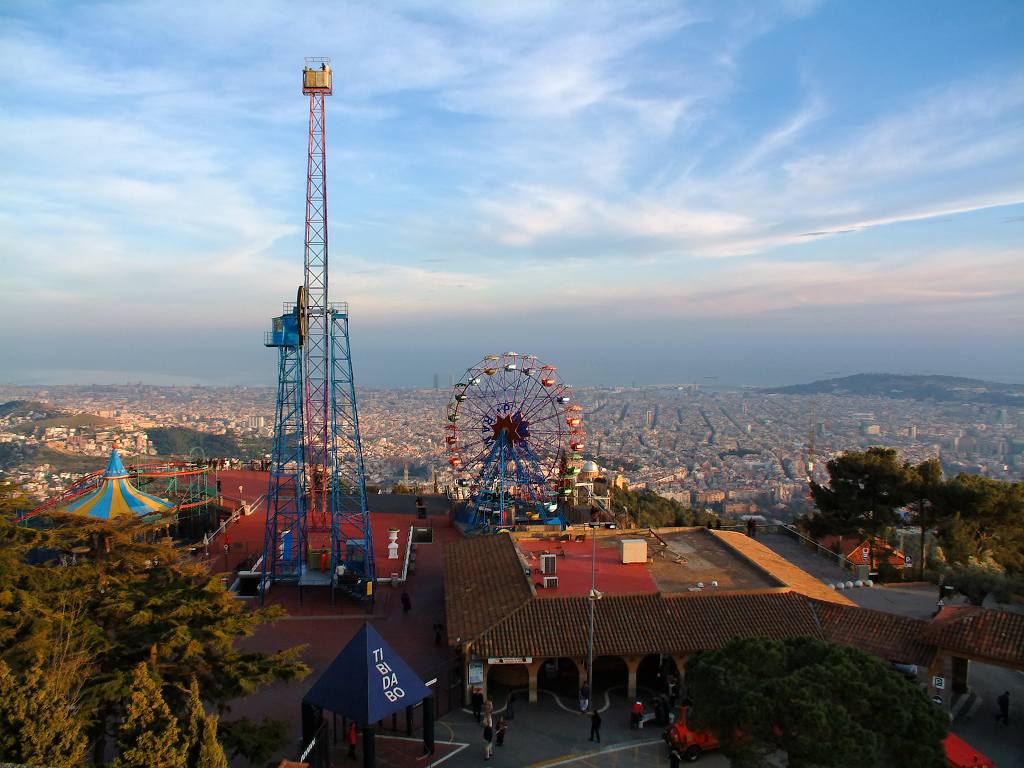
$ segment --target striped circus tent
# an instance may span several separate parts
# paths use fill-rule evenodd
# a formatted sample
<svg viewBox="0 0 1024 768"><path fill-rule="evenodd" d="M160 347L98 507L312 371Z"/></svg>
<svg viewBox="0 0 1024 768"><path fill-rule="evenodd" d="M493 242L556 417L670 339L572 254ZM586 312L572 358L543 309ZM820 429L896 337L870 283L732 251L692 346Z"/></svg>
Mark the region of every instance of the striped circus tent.
<svg viewBox="0 0 1024 768"><path fill-rule="evenodd" d="M141 517L174 509L174 504L165 500L138 490L129 481L129 475L123 464L116 447L114 447L101 483L93 492L72 502L63 509L67 513L88 515L96 518L105 519L134 515Z"/></svg>

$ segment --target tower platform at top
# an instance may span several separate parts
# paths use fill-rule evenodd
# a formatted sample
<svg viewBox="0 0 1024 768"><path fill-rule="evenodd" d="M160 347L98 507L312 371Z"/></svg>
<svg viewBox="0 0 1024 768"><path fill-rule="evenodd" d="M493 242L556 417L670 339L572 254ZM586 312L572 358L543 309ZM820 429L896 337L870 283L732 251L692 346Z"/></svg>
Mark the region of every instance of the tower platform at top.
<svg viewBox="0 0 1024 768"><path fill-rule="evenodd" d="M328 95L332 95L332 71L330 65L330 57L306 57L303 73L303 94L322 93Z"/></svg>

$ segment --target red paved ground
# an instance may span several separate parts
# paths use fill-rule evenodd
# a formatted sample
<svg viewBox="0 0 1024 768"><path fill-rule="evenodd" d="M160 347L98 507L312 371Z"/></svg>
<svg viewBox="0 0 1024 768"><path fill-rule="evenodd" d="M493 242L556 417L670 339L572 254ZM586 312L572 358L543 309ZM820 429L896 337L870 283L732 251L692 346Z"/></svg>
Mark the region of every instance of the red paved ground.
<svg viewBox="0 0 1024 768"><path fill-rule="evenodd" d="M268 603L280 605L291 615L275 624L261 626L254 635L239 642L245 648L270 653L296 645L306 645L304 659L313 672L301 682L276 684L233 703L226 719L247 716L257 720L267 716L289 723L291 744L279 757L296 757L300 731L300 705L302 696L367 619L423 679L429 679L454 658L444 641L439 647L434 642L432 624L444 621L442 546L459 536L445 514L432 513L426 521L416 519L413 502L407 500L408 513L372 513L371 518L379 575L390 575L392 569L399 572L401 562L386 559L387 529L395 525L401 532L400 554L404 557L405 541L410 524L434 528L434 544L417 544L416 569L403 587L381 587L372 617L364 608L338 594L337 604L331 607L328 588L305 588L301 607L296 586L278 585L269 590ZM261 509L229 526L227 534L231 545L228 558L229 570L251 555L261 551L266 510ZM240 484L245 501L253 500L266 493L267 473L240 471L220 472L223 494L237 495ZM411 742L398 742L400 746L387 746L388 754L400 754L382 765L404 766L423 765L423 761L400 757L408 751L418 757L420 750ZM211 567L223 570L222 537L211 543ZM413 609L404 615L398 597L404 589L409 592Z"/></svg>
<svg viewBox="0 0 1024 768"><path fill-rule="evenodd" d="M558 588L537 588L537 595L541 597L588 595L591 585L592 542L588 540L583 542L521 539L516 542L521 552L538 556L527 560L534 571L532 578L535 583L542 583L543 579L539 572L540 564L539 554L543 552L565 552L565 557L556 558ZM597 589L606 594L628 594L657 592L657 586L645 563L622 564L619 560L618 542L614 539L604 540L599 538L597 543L596 562Z"/></svg>

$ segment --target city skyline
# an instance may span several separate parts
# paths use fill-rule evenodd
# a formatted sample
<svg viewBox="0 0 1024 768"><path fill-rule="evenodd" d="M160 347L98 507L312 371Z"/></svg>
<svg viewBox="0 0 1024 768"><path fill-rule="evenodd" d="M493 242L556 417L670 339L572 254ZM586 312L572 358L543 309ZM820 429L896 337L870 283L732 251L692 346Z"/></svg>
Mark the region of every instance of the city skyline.
<svg viewBox="0 0 1024 768"><path fill-rule="evenodd" d="M5 279L0 286L4 383L135 381L273 385L275 357L261 346L262 332L301 280L305 102L298 89L303 55L332 55L337 85L328 105L332 299L351 301L355 375L362 386L430 386L434 374L457 376L482 355L511 349L538 354L579 385L698 383L781 385L866 371L952 374L1024 382L1024 248L1024 55L1019 46L1024 10L1017 4L852 7L838 3L578 5L537 2L512 6L336 5L293 14L286 4L198 6L187 13L157 1L124 6L14 2L1 10L0 74L9 107L1 113L0 233Z"/></svg>

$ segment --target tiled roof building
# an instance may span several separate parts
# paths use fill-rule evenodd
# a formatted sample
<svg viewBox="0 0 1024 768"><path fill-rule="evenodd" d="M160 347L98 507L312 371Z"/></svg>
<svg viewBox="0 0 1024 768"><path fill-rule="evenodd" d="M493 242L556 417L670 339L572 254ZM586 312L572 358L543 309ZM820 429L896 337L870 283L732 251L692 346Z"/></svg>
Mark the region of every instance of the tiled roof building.
<svg viewBox="0 0 1024 768"><path fill-rule="evenodd" d="M951 652L1024 669L1024 616L977 609L946 609L932 622L861 608L761 544L741 534L693 529L653 533L631 532L626 537L648 536L651 548L647 564L622 565L614 557L620 533L587 543L575 543L566 536L543 540L499 534L456 541L445 546L446 613L449 639L461 648L467 668L472 658L483 666L482 680L469 683L486 687L488 667L493 664L526 666L531 700L536 700L538 670L545 659L571 659L583 683L588 649L590 565L592 554L601 564L601 587L608 590L595 605L594 657L621 657L628 671L628 695L635 695L638 669L642 660L653 655L672 657L680 671L689 656L702 650L717 649L739 636L811 636L863 649L889 661L928 667L934 675L947 675ZM539 589L541 582L534 583L541 554L555 554L564 583L562 589ZM688 587L681 573L695 579L719 572L721 580ZM648 585L647 591L621 593L638 585Z"/></svg>

